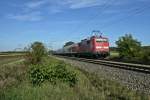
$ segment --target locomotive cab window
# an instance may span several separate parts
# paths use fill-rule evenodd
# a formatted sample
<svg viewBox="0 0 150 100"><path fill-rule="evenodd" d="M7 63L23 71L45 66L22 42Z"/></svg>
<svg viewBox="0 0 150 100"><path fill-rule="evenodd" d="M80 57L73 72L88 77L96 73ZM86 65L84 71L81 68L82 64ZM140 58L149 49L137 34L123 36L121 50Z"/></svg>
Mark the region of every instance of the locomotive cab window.
<svg viewBox="0 0 150 100"><path fill-rule="evenodd" d="M90 40L89 41L88 39L87 44L90 44Z"/></svg>
<svg viewBox="0 0 150 100"><path fill-rule="evenodd" d="M108 42L108 40L106 39L96 39L96 42Z"/></svg>
<svg viewBox="0 0 150 100"><path fill-rule="evenodd" d="M81 46L81 43L78 43L78 46Z"/></svg>

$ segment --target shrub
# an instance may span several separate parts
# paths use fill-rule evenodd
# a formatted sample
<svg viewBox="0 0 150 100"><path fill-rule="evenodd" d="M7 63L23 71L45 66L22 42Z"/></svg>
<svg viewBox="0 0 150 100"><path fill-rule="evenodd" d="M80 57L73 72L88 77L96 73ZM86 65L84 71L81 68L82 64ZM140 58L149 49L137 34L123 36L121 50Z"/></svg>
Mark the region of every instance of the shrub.
<svg viewBox="0 0 150 100"><path fill-rule="evenodd" d="M35 42L32 44L31 45L27 50L26 57L26 62L30 64L34 64L41 63L43 57L47 56L47 54L48 54L46 49L43 43L39 42Z"/></svg>
<svg viewBox="0 0 150 100"><path fill-rule="evenodd" d="M56 77L56 80L60 80L65 82L69 84L70 86L74 86L75 85L77 80L76 75L77 74L73 71L69 71L66 66L67 66L67 65L63 63L59 63L59 64L55 66L52 68L52 72L51 75L54 75L49 78L55 79Z"/></svg>
<svg viewBox="0 0 150 100"><path fill-rule="evenodd" d="M61 81L66 83L70 85L70 86L74 86L75 85L77 81L77 77L75 72L68 69L66 64L62 63L58 63L58 64L41 65L31 65L29 69L29 77L31 81L34 85L39 85L45 81L48 81L52 83L52 84L56 84L58 82L56 81Z"/></svg>
<svg viewBox="0 0 150 100"><path fill-rule="evenodd" d="M148 50L142 50L140 56L139 57L140 61L144 62L142 63L150 64L150 51Z"/></svg>
<svg viewBox="0 0 150 100"><path fill-rule="evenodd" d="M32 83L35 84L40 84L44 81L44 77L45 75L43 74L46 74L42 71L44 68L45 67L38 65L31 65L29 69L29 77Z"/></svg>
<svg viewBox="0 0 150 100"><path fill-rule="evenodd" d="M133 38L131 34L127 34L124 36L120 37L118 41L116 41L116 42L120 56L120 57L125 58L131 58L139 56L139 52L141 48L141 43L135 39Z"/></svg>

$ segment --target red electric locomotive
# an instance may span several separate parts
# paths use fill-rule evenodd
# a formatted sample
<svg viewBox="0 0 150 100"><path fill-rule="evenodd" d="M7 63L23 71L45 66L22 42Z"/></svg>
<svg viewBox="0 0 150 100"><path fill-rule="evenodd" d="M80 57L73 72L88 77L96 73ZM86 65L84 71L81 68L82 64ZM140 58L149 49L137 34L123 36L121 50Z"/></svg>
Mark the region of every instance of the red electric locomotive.
<svg viewBox="0 0 150 100"><path fill-rule="evenodd" d="M99 58L103 57L103 58L108 56L109 54L109 45L108 38L96 35L93 36L88 39L81 40L81 42L74 44L64 47L61 53L63 55L74 56L89 57L94 57Z"/></svg>
<svg viewBox="0 0 150 100"><path fill-rule="evenodd" d="M109 43L107 38L100 36L93 36L89 39L85 39L83 40L79 43L78 44L78 48L79 48L77 52L77 55L86 56L102 57L105 57L109 55Z"/></svg>

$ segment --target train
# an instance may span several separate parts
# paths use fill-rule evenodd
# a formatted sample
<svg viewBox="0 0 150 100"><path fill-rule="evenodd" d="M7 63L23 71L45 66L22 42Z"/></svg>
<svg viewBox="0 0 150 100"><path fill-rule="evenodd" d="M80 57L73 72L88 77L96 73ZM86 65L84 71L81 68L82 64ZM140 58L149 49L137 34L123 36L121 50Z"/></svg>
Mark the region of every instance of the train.
<svg viewBox="0 0 150 100"><path fill-rule="evenodd" d="M70 45L66 46L65 46L61 49L58 50L54 53L57 55L68 56L83 57L89 57L100 58L104 58L108 56L109 56L109 41L107 37L103 37L102 35L93 35L89 38L87 38L82 40L78 43L74 43Z"/></svg>

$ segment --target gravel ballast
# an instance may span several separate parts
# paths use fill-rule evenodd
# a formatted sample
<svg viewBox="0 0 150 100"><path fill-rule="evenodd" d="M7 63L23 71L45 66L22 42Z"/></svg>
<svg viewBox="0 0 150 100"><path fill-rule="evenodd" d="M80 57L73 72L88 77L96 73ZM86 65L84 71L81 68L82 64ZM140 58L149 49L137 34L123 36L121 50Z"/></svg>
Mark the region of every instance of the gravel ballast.
<svg viewBox="0 0 150 100"><path fill-rule="evenodd" d="M66 63L70 63L72 65L89 72L92 73L94 72L95 73L99 75L100 75L100 77L111 80L116 81L122 84L128 88L134 90L142 92L148 94L150 94L150 74L146 74L133 71L127 70L111 67L106 66L102 65L95 64L84 62L73 60L68 59L64 58L60 58L56 57L57 59L65 61Z"/></svg>

